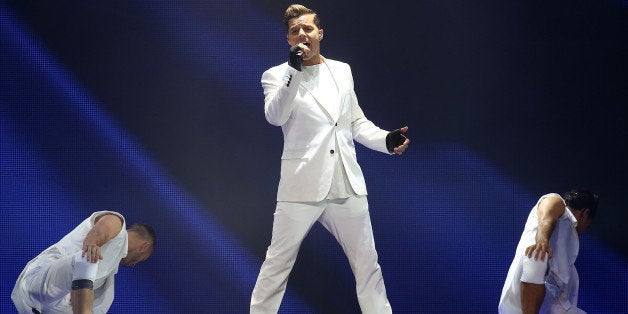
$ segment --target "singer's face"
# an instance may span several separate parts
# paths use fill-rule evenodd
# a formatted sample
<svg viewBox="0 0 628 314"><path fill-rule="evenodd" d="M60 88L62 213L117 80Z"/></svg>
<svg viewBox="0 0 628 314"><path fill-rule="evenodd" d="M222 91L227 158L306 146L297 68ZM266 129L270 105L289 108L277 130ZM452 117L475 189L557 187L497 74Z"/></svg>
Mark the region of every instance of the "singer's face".
<svg viewBox="0 0 628 314"><path fill-rule="evenodd" d="M321 34L323 30L317 27L314 22L314 14L306 14L288 21L288 29L287 40L289 45L292 46L299 44L302 48L303 54L303 65L309 65L321 63L320 54L320 42L322 38Z"/></svg>

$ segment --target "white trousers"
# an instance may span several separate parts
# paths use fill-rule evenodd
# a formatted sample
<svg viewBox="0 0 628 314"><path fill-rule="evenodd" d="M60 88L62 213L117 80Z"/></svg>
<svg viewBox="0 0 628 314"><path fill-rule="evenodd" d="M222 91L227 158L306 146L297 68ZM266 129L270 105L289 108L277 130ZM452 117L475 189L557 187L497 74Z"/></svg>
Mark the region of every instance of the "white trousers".
<svg viewBox="0 0 628 314"><path fill-rule="evenodd" d="M392 313L391 307L388 301L374 241L366 196L353 196L346 199L325 200L315 203L300 203L278 202L274 217L271 243L267 251L266 258L262 266L251 298L250 313L277 313L285 291L289 274L295 262L301 243L315 222L319 221L338 241L346 254L355 277L357 296L362 312L375 314Z"/></svg>
<svg viewBox="0 0 628 314"><path fill-rule="evenodd" d="M29 265L22 273L17 281L11 296L19 314L33 314L32 309L34 308L43 313L72 313L72 309L69 302L72 279L72 255L59 258L52 256L41 257L35 261L36 265ZM64 307L62 304L68 304Z"/></svg>

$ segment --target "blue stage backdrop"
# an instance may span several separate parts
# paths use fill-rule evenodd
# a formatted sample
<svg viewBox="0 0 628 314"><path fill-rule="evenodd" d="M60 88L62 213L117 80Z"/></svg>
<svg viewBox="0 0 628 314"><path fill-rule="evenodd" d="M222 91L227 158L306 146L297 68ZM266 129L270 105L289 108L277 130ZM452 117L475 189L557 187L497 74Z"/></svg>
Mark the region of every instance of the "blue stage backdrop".
<svg viewBox="0 0 628 314"><path fill-rule="evenodd" d="M288 47L281 17L290 1L71 1L2 1L0 8L0 313L16 312L9 296L23 265L96 210L115 210L124 214L128 223L145 222L155 226L159 237L153 257L134 268L120 268L112 313L247 313L250 295L270 238L282 144L281 130L264 121L260 76L265 69L286 61ZM358 98L367 117L386 130L409 125L410 149L402 156L388 156L358 146L358 158L366 175L373 228L389 297L395 313L495 313L504 280L529 211L541 194L582 186L595 190L601 197L600 212L591 229L581 237L581 252L577 262L581 281L580 306L589 313L628 313L628 239L625 235L627 183L628 9L625 1L444 1L349 1L306 4L319 12L325 32L322 55L351 64ZM339 244L318 224L303 243L280 313L359 313L352 273Z"/></svg>

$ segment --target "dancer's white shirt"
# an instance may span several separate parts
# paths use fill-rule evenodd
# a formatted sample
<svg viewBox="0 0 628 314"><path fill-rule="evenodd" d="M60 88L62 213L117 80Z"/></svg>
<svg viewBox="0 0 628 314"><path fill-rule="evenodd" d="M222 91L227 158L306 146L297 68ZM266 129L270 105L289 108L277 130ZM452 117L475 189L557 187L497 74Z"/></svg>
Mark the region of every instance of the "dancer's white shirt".
<svg viewBox="0 0 628 314"><path fill-rule="evenodd" d="M549 270L545 278L546 294L540 313L585 313L577 307L579 278L574 264L579 252L579 238L576 230L577 220L567 207L565 212L558 220L550 239L550 245L553 251L552 257L549 261ZM550 193L541 197L531 211L529 215L503 288L499 305L499 314L522 313L521 306L520 281L522 273L522 262L525 257L525 249L534 244L539 224L538 213L538 205L545 198L551 196L560 197L557 193Z"/></svg>
<svg viewBox="0 0 628 314"><path fill-rule="evenodd" d="M71 267L71 256L82 249L84 239L95 223L96 218L105 214L113 214L119 216L123 221L122 229L116 236L101 247L101 251L104 258L98 262L98 268L94 282L95 299L94 304L94 313L106 313L114 297L113 277L118 271L119 264L122 258L126 257L128 250L128 235L126 229L126 224L122 215L116 212L108 211L99 211L92 214L58 242L49 247L28 263L18 278L12 293L12 298L18 307L22 303L27 306L39 309L46 308L68 308L71 314L70 295L71 281L67 287L67 295L63 298L48 302L39 297L35 297L28 292L39 288L42 295L50 295L64 292L58 291L59 283L48 282L50 276L42 276L49 269L51 264L62 259ZM34 287L36 285L42 287Z"/></svg>

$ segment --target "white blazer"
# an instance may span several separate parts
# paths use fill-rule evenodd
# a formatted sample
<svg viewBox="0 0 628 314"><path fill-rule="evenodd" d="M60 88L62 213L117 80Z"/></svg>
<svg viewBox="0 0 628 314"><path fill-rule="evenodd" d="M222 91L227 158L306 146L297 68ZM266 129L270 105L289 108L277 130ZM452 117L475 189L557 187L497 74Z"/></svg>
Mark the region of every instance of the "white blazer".
<svg viewBox="0 0 628 314"><path fill-rule="evenodd" d="M376 151L388 153L385 142L386 136L389 132L379 128L366 118L358 103L354 88L351 70L348 64L326 58L326 63L339 88L339 101L332 103L320 103L320 97L301 84L303 73L294 69L286 63L273 67L263 73L261 81L265 97L265 117L270 124L283 127L284 143L281 167L281 176L276 201L299 202L315 202L323 200L329 192L332 180L335 159L340 157L352 188L358 195L366 195L367 191L362 171L357 161L354 140ZM338 144L339 152L335 150Z"/></svg>

